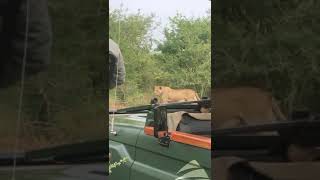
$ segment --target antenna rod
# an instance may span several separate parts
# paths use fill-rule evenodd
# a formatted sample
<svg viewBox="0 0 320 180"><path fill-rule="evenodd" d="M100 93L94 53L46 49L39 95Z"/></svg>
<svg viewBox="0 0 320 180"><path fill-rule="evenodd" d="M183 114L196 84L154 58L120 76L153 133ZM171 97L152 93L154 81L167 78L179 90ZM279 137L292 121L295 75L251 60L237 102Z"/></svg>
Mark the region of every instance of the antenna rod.
<svg viewBox="0 0 320 180"><path fill-rule="evenodd" d="M119 66L119 62L118 60L116 66L117 68L116 79L114 99L114 107L116 107L117 97L118 83L117 85L118 80ZM114 129L114 124L115 112L112 113L111 122L111 128L110 133L116 135L117 133ZM118 27L118 45L120 48L120 40L121 30L120 32L121 24L121 18L119 14ZM123 4L121 2L120 9L120 13L122 12L122 8ZM120 51L118 56L119 58L120 56Z"/></svg>

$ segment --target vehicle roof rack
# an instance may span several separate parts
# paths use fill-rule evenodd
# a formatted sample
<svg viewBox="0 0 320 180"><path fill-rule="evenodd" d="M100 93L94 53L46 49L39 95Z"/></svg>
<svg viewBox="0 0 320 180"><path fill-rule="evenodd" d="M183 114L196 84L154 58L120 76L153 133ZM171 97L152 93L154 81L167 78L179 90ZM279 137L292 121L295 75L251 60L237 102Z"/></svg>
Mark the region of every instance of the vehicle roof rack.
<svg viewBox="0 0 320 180"><path fill-rule="evenodd" d="M152 105L141 105L143 106L138 106L126 108L110 111L109 109L109 113L111 112L117 114L135 113L142 113L147 112L147 111L152 109Z"/></svg>
<svg viewBox="0 0 320 180"><path fill-rule="evenodd" d="M196 105L203 104L207 103L205 104L210 104L211 102L211 100L209 99L200 99L202 100L193 101L177 102L173 103L161 104L157 106L164 106L168 108L176 108L177 106Z"/></svg>

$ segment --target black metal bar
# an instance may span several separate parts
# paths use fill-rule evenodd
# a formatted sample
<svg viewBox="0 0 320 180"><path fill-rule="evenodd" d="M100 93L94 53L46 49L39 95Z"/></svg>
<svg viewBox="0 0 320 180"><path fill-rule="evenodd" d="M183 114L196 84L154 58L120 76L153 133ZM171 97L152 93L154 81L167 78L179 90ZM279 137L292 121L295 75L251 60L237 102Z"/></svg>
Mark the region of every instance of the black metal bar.
<svg viewBox="0 0 320 180"><path fill-rule="evenodd" d="M320 121L318 120L295 120L297 121L292 121L276 122L267 124L257 125L252 125L234 128L213 129L213 136L224 135L228 135L246 133L254 133L266 131L277 131L295 129L300 129L304 128L311 129L319 129L320 127Z"/></svg>
<svg viewBox="0 0 320 180"><path fill-rule="evenodd" d="M110 112L109 110L109 113L121 114L132 113L139 113L145 111L151 110L152 108L152 106L150 105L142 105L144 106L140 106L125 108L117 110Z"/></svg>

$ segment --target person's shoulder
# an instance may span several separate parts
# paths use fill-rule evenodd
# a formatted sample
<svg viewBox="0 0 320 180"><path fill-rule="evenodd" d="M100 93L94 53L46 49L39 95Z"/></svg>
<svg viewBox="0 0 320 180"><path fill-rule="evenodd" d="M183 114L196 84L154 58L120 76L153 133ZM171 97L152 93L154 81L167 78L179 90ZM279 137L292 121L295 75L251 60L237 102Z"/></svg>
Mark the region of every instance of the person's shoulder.
<svg viewBox="0 0 320 180"><path fill-rule="evenodd" d="M116 43L111 39L109 39L109 53L114 54L112 55L116 55L120 53L121 52L119 47L117 43Z"/></svg>

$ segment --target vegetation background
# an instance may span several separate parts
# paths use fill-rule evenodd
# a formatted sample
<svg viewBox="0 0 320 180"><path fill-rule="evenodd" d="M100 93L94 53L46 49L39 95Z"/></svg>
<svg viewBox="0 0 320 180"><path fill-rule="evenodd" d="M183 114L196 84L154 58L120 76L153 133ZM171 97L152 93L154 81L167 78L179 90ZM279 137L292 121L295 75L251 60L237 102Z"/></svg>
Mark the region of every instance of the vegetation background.
<svg viewBox="0 0 320 180"><path fill-rule="evenodd" d="M257 3L253 0L227 0L223 1L215 1L213 12L213 31L210 26L211 18L209 12L207 17L189 19L179 15L172 17L170 26L165 29L165 40L161 42L155 42L150 33L157 25L153 15L146 16L141 13L129 14L125 11L118 10L110 13L109 20L109 36L116 41L120 40L120 44L126 62L127 72L127 79L125 84L118 89L118 100L127 106L148 103L153 95L152 90L154 85L166 85L176 88L193 88L203 95L210 86L211 68L210 54L211 42L211 30L214 37L213 53L215 61L213 74L214 78L214 87L248 85L261 87L270 90L281 103L282 108L287 112L297 109L308 109L318 112L320 99L320 50L320 22L319 1L311 0L270 0ZM106 15L98 11L99 7L103 7L103 1L97 1L71 0L67 1L57 0L49 0L49 9L52 20L54 40L52 50L52 63L47 74L43 74L27 80L24 97L23 120L23 132L20 137L30 140L22 140L30 147L38 147L42 144L51 145L105 136L104 121L100 118L105 116L105 102L100 99L105 99L105 54L100 53L105 51L106 36L105 27ZM0 128L0 139L1 149L8 150L12 149L12 138L15 138L15 131L17 115L19 84L8 89L0 90L0 112L3 124ZM48 104L46 111L42 111L44 104ZM110 97L114 98L114 91L110 91ZM118 26L119 20L121 27L119 36ZM42 135L47 133L47 137Z"/></svg>
<svg viewBox="0 0 320 180"><path fill-rule="evenodd" d="M205 17L193 18L188 18L178 14L170 19L169 25L163 29L165 39L162 41L156 41L152 35L153 29L160 28L154 14L146 15L141 12L130 13L125 9L121 8L109 12L109 37L119 44L125 60L126 72L126 80L125 84L109 92L109 107L114 108L121 108L125 107L145 104L149 104L152 97L154 97L153 91L154 85L159 85L168 86L174 88L190 88L196 90L200 96L206 96L211 86L211 14L209 9Z"/></svg>
<svg viewBox="0 0 320 180"><path fill-rule="evenodd" d="M214 44L215 72L214 70L215 87L224 86L230 86L247 85L260 87L271 91L276 98L280 101L282 108L286 113L299 109L308 109L316 112L320 112L320 75L320 38L319 34L320 30L320 13L318 10L320 5L320 1L312 0L263 0L258 3L253 0L246 0L242 1L232 0L214 1Z"/></svg>
<svg viewBox="0 0 320 180"><path fill-rule="evenodd" d="M20 149L26 150L88 140L91 139L105 139L105 135L107 131L105 119L106 117L106 63L106 43L107 39L106 34L106 19L107 13L102 11L105 6L106 1L94 0L89 1L85 0L49 0L49 13L51 17L53 34L53 44L51 52L51 64L47 73L42 73L25 81L25 91L23 97L23 123L21 128L22 132L20 135ZM2 121L0 128L0 151L12 151L15 137L20 85L18 81L17 84L7 89L0 89L0 113Z"/></svg>

